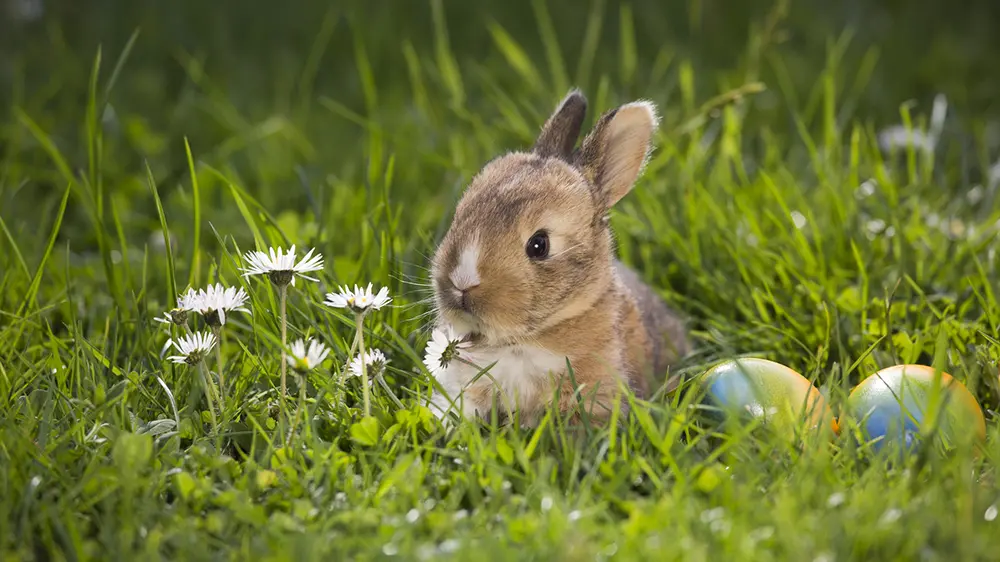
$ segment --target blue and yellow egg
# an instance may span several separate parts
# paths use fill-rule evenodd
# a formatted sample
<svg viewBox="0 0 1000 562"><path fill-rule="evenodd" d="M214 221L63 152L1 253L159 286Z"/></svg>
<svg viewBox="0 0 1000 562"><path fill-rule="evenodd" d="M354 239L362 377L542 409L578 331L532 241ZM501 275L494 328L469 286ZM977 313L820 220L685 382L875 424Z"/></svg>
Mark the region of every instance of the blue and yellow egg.
<svg viewBox="0 0 1000 562"><path fill-rule="evenodd" d="M804 426L810 428L831 427L835 432L837 428L832 412L820 391L807 379L787 366L761 358L742 358L723 362L715 366L702 376L701 381L707 400L717 414L728 417L732 415L759 419L765 424L785 430Z"/></svg>
<svg viewBox="0 0 1000 562"><path fill-rule="evenodd" d="M864 438L877 450L892 442L897 442L905 448L911 447L931 429L936 429L936 433L946 445L953 446L960 441L969 440L979 442L985 439L985 422L980 405L965 386L948 374L923 365L896 365L879 371L862 381L850 394L845 411L857 424Z"/></svg>

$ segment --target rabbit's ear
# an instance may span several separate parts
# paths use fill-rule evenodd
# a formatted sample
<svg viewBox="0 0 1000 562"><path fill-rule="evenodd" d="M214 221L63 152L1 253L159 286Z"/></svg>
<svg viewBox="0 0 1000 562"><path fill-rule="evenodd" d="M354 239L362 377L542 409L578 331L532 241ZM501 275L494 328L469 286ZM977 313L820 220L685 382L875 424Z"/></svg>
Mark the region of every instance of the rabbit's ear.
<svg viewBox="0 0 1000 562"><path fill-rule="evenodd" d="M609 209L630 191L645 165L650 149L653 135L659 123L655 107L651 102L638 101L621 106L604 114L584 141L579 152L575 157L575 162L582 170L594 189L595 200L605 209Z"/></svg>
<svg viewBox="0 0 1000 562"><path fill-rule="evenodd" d="M574 89L570 91L544 125L540 134L531 151L540 156L569 159L580 133L583 121L586 114L587 100L579 90Z"/></svg>

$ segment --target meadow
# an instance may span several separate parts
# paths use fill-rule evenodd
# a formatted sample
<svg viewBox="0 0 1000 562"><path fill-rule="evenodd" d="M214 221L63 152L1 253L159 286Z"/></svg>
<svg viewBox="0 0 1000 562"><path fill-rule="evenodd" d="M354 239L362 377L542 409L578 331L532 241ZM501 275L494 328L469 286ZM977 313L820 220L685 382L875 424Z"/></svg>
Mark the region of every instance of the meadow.
<svg viewBox="0 0 1000 562"><path fill-rule="evenodd" d="M128 2L48 2L39 14L7 11L0 32L0 560L597 560L995 560L1000 549L999 306L1000 136L998 9L990 2L878 2L525 0L513 2ZM688 320L695 349L674 371L692 379L720 360L747 354L779 361L814 381L837 413L858 381L891 364L918 363L942 368L968 387L984 409L988 436L980 450L942 447L934 426L916 451L874 450L847 421L839 435L805 430L793 437L753 424L723 430L706 421L688 386L638 402L620 428L580 430L552 411L532 430L490 421L443 425L422 403L434 385L423 360L430 334L428 266L463 188L487 159L529 146L557 102L574 85L589 95L591 115L638 98L655 101L663 118L645 175L610 215L619 255ZM162 321L181 295L218 283L247 292L246 312L228 313L217 345L198 362L172 362L164 345L186 328ZM320 364L287 371L287 400L281 398L281 291L264 276L244 276L249 251L291 247L323 256L323 265L287 289L287 342L311 338L330 348ZM393 300L364 317L363 343L388 358L370 392L370 418L360 378L349 375L358 344L356 315L323 302L340 287L371 284ZM206 318L189 314L185 326L207 332Z"/></svg>

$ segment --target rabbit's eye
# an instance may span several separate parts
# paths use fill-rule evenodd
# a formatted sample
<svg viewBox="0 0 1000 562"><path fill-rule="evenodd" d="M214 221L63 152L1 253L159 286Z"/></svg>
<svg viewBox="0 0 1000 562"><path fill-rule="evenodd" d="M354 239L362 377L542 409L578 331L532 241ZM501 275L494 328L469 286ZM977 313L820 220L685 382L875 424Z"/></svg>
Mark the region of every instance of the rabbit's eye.
<svg viewBox="0 0 1000 562"><path fill-rule="evenodd" d="M540 230L531 236L526 246L526 254L531 259L543 259L549 256L549 240L547 232Z"/></svg>

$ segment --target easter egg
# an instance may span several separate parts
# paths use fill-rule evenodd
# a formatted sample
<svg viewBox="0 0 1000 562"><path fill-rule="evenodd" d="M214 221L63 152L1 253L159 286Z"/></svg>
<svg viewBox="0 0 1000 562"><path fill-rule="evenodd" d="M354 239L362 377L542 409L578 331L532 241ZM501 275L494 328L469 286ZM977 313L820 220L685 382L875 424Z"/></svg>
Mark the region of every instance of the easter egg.
<svg viewBox="0 0 1000 562"><path fill-rule="evenodd" d="M759 358L743 358L720 363L704 374L701 380L707 399L717 413L757 418L770 425L776 425L786 429L805 423L809 428L815 428L823 424L835 428L833 415L820 391L807 379L792 369L775 362Z"/></svg>
<svg viewBox="0 0 1000 562"><path fill-rule="evenodd" d="M881 370L862 381L848 396L846 412L856 421L865 438L877 450L895 440L905 448L913 446L920 438L921 432L936 427L937 433L946 445L954 445L957 441L969 438L980 441L985 439L985 421L979 404L967 388L948 374L923 365L897 365Z"/></svg>

